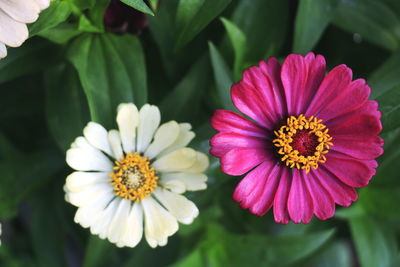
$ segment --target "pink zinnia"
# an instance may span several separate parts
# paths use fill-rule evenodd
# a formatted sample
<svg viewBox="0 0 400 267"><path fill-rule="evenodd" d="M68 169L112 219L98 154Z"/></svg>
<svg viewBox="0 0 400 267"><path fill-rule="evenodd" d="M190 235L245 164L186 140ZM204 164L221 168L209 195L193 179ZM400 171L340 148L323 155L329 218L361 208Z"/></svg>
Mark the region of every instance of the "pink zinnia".
<svg viewBox="0 0 400 267"><path fill-rule="evenodd" d="M251 67L243 73L242 81L232 86L231 95L234 105L250 119L228 110L217 110L213 116L211 124L219 132L211 140L211 153L220 159L222 171L230 175L242 175L247 173L235 190L233 197L241 206L260 216L264 215L272 206L276 222L287 223L291 220L295 223L308 223L313 215L322 220L333 217L335 209L335 203L346 207L358 199L355 188L366 186L375 174L378 165L375 159L383 153L383 139L378 136L382 128L377 101L368 100L370 89L363 78L352 81L352 70L345 65L339 65L326 74L326 64L323 56L310 53L304 57L296 54L289 55L281 66L275 58L270 58L267 62L261 61L259 65Z"/></svg>

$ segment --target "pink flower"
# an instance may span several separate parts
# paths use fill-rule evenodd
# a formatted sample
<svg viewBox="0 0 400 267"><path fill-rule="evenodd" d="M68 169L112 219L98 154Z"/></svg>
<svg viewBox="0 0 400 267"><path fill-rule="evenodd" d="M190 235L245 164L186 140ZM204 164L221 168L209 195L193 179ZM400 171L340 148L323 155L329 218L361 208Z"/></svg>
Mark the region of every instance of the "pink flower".
<svg viewBox="0 0 400 267"><path fill-rule="evenodd" d="M254 66L244 71L242 81L232 86L231 95L234 105L249 118L227 110L217 110L212 118L211 125L219 132L211 140L211 153L220 159L222 172L235 176L247 173L236 188L233 197L244 208L261 217L273 206L275 221L286 224L291 220L295 223L308 223L313 215L322 220L330 218L334 215L335 203L346 207L358 199L355 188L366 186L375 174L378 165L375 159L383 153L383 139L378 136L382 128L377 101L368 100L370 89L363 78L352 81L352 70L345 65L339 65L326 74L326 64L323 56L309 53L304 57L296 54L289 55L281 66L275 58L270 58L267 62L261 61L259 66Z"/></svg>

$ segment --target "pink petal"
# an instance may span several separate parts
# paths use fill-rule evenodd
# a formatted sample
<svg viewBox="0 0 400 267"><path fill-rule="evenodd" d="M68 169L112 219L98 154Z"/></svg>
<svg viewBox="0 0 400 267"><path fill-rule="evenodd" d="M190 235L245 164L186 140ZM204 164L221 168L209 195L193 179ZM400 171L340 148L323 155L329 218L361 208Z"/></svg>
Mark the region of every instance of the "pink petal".
<svg viewBox="0 0 400 267"><path fill-rule="evenodd" d="M271 58L266 62L261 61L259 66L253 66L243 72L242 81L232 86L231 91L231 95L233 103L240 111L256 121L260 124L269 129L273 129L277 123L287 116L286 109L286 105L283 93L283 88L280 79L280 72L281 68L279 63L275 58Z"/></svg>
<svg viewBox="0 0 400 267"><path fill-rule="evenodd" d="M221 159L221 168L224 173L231 175L241 175L247 172L251 169L263 162L271 160L271 156L269 151L265 149L255 148L234 148L224 155Z"/></svg>
<svg viewBox="0 0 400 267"><path fill-rule="evenodd" d="M382 129L382 125L380 119L381 114L377 109L378 105L376 101L367 101L363 107L349 114L344 115L333 119L325 123L329 129L329 133L333 138L333 144L336 138L341 139L354 140L358 141L367 140L374 138L379 134Z"/></svg>
<svg viewBox="0 0 400 267"><path fill-rule="evenodd" d="M277 164L271 168L270 172L264 174L266 179L266 181L263 187L263 190L258 199L251 203L250 210L253 214L260 216L264 215L272 206L277 188L279 183L282 167Z"/></svg>
<svg viewBox="0 0 400 267"><path fill-rule="evenodd" d="M322 110L340 94L341 94L346 87L350 84L352 77L352 70L345 65L339 65L330 71L323 80L313 99L308 107L306 112L306 116L316 115Z"/></svg>
<svg viewBox="0 0 400 267"><path fill-rule="evenodd" d="M292 181L292 171L287 168L283 167L285 168L282 168L282 172L277 190L275 195L274 202L273 207L274 205L274 216L275 222L285 224L289 223L289 219L290 220L288 211L287 206L287 201Z"/></svg>
<svg viewBox="0 0 400 267"><path fill-rule="evenodd" d="M266 137L266 129L265 129L253 122L246 119L240 115L239 115L234 112L226 110L216 110L214 114L211 119L211 124L214 129L221 132L233 132L245 135L259 137Z"/></svg>
<svg viewBox="0 0 400 267"><path fill-rule="evenodd" d="M304 181L304 179L308 178L303 176L303 171L293 170L293 179L288 198L288 210L291 220L295 223L301 223L299 222L307 223L311 220L313 212L313 203Z"/></svg>
<svg viewBox="0 0 400 267"><path fill-rule="evenodd" d="M326 65L324 57L320 55L315 56L313 53L308 53L306 57L296 54L289 55L285 60L282 67L281 77L285 93L288 111L288 114L293 115L298 115L305 112L307 107L313 98L325 75L325 71Z"/></svg>
<svg viewBox="0 0 400 267"><path fill-rule="evenodd" d="M333 198L334 202L342 206L346 206L347 207L351 205L351 203L357 200L357 193L355 189L345 184L338 179L331 173L322 165L316 170L311 171L314 172L315 176L319 181L320 183L331 196Z"/></svg>
<svg viewBox="0 0 400 267"><path fill-rule="evenodd" d="M240 148L238 147L247 148L245 147L252 148L267 148L271 146L270 143L263 139L256 137L247 136L235 133L217 133L210 141L211 148L210 153L217 157L221 157L229 151L234 148Z"/></svg>
<svg viewBox="0 0 400 267"><path fill-rule="evenodd" d="M318 180L315 176L314 172L311 172L304 180L307 186L309 192L311 196L313 204L313 211L317 218L322 219L320 220L325 220L334 216L335 208L335 204L332 198L328 192L324 189Z"/></svg>
<svg viewBox="0 0 400 267"><path fill-rule="evenodd" d="M372 177L372 176L376 174L376 170L377 164L375 160L361 160L355 159L345 155L332 151L327 154L327 161L323 165L328 171L338 179L349 186L354 187L363 187L367 185Z"/></svg>
<svg viewBox="0 0 400 267"><path fill-rule="evenodd" d="M364 79L358 79L353 81L346 87L342 90L339 90L336 97L332 100L327 103L322 109L315 113L310 113L310 109L305 116L309 116L313 115L324 121L326 121L344 114L349 113L363 106L368 99L371 91L370 87L366 84Z"/></svg>
<svg viewBox="0 0 400 267"><path fill-rule="evenodd" d="M234 104L240 111L254 120L259 124L268 129L272 129L274 124L274 113L270 114L269 110L265 108L267 104L264 100L259 90L253 87L242 82L233 85L231 89L231 97ZM257 67L252 67L246 71L252 71L252 69Z"/></svg>
<svg viewBox="0 0 400 267"><path fill-rule="evenodd" d="M378 136L373 137L367 140L348 140L340 138L342 136L335 136L334 144L331 148L332 151L336 151L357 159L374 159L378 157L383 154L383 149L382 147L384 143L383 139Z"/></svg>
<svg viewBox="0 0 400 267"><path fill-rule="evenodd" d="M240 203L241 207L245 209L249 208L253 202L259 198L262 193L265 184L268 178L268 174L269 174L273 165L269 162L264 162L248 173L240 182L236 188L233 195L234 200Z"/></svg>

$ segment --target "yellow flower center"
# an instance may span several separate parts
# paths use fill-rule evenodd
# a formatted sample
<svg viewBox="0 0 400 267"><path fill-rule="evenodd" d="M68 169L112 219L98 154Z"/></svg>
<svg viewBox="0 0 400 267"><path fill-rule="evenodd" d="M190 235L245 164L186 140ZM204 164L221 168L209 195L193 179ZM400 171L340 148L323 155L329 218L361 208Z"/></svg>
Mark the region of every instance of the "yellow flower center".
<svg viewBox="0 0 400 267"><path fill-rule="evenodd" d="M151 167L150 162L146 157L142 157L137 153L129 153L122 159L115 162L114 172L110 174L112 184L116 195L128 200L139 201L149 196L155 189L158 185L157 180L158 180L154 168Z"/></svg>
<svg viewBox="0 0 400 267"><path fill-rule="evenodd" d="M307 174L311 168L316 169L318 168L318 164L326 162L325 154L329 152L329 147L333 146L332 137L328 134L328 130L321 120L313 116L307 118L302 114L298 116L291 116L287 119L287 123L281 127L278 131L274 131L276 137L273 141L274 146L278 148L277 153L281 155L281 159L289 168L305 169Z"/></svg>

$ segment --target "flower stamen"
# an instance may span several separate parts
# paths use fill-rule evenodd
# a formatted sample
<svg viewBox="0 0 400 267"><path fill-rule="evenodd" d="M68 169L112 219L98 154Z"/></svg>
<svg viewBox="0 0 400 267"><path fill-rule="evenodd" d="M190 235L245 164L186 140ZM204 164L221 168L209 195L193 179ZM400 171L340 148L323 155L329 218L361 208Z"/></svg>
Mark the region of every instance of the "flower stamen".
<svg viewBox="0 0 400 267"><path fill-rule="evenodd" d="M151 167L150 162L146 157L142 157L137 153L127 153L124 158L115 162L114 172L110 173L111 181L110 181L114 188L115 194L127 200L139 201L149 196L155 189L158 185L157 180L158 180L154 168Z"/></svg>
<svg viewBox="0 0 400 267"><path fill-rule="evenodd" d="M286 125L283 125L279 130L274 132L277 138L273 140L274 146L278 148L277 153L282 156L281 159L289 168L305 169L307 174L311 168L317 169L319 164L326 162L325 154L329 152L330 146L333 146L332 137L328 134L328 130L321 120L313 116L307 118L302 114L298 116L290 116L287 120Z"/></svg>

